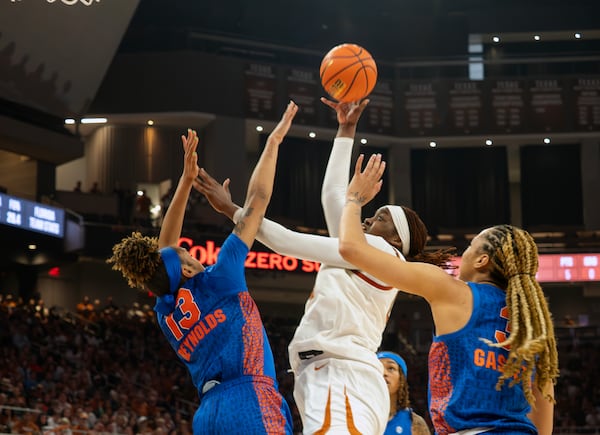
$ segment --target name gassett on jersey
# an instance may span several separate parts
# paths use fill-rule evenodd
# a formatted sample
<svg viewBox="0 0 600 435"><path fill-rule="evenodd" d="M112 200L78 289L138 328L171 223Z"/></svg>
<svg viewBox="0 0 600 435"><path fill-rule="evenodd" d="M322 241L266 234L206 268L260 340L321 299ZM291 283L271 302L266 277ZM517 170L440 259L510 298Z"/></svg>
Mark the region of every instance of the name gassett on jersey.
<svg viewBox="0 0 600 435"><path fill-rule="evenodd" d="M483 367L497 371L501 371L503 366L506 362L506 356L502 354L495 350L486 350L479 348L475 348L473 356L473 360L474 364L478 367Z"/></svg>
<svg viewBox="0 0 600 435"><path fill-rule="evenodd" d="M199 343L220 324L226 321L227 317L221 308L216 310L199 319L199 320L182 340L177 351L180 357L187 361L189 361L194 350Z"/></svg>

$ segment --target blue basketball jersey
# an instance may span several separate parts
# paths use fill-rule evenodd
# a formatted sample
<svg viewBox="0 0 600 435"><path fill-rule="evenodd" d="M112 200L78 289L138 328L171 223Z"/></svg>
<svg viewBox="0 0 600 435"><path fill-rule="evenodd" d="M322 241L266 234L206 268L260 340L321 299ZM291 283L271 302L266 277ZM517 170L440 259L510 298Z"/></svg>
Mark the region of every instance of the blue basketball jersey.
<svg viewBox="0 0 600 435"><path fill-rule="evenodd" d="M273 355L257 308L247 289L244 272L244 263L249 250L244 242L232 233L226 240L219 253L216 263L190 279L175 293L157 298L155 309L159 325L174 350L189 370L194 384L202 397L204 384L219 386L205 394L194 419L194 433L226 433L228 425L236 426L238 419L243 421L245 433L291 433L291 418L287 404L278 391Z"/></svg>
<svg viewBox="0 0 600 435"><path fill-rule="evenodd" d="M412 435L412 409L407 408L397 411L391 420L388 421L384 434L385 435Z"/></svg>
<svg viewBox="0 0 600 435"><path fill-rule="evenodd" d="M491 347L479 339L485 338L495 342L503 342L510 332L509 321L505 298L505 292L495 286L487 284L468 283L473 295L473 310L470 320L460 331L434 337L429 356L429 404L431 418L437 434L447 434L471 428L482 427L492 428L488 433L516 434L537 433L536 428L526 415L530 412L530 408L520 383L510 388L507 381L498 392L496 388L502 365L507 361L508 349Z"/></svg>

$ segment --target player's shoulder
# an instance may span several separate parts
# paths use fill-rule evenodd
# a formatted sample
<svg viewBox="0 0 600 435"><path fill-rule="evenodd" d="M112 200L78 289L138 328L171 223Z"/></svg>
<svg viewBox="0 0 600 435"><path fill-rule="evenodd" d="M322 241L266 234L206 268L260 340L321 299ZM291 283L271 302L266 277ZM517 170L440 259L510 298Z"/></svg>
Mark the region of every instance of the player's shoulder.
<svg viewBox="0 0 600 435"><path fill-rule="evenodd" d="M404 258L400 252L393 246L382 236L369 234L365 234L366 239L369 244L370 245L380 250L390 254L398 256L404 260Z"/></svg>

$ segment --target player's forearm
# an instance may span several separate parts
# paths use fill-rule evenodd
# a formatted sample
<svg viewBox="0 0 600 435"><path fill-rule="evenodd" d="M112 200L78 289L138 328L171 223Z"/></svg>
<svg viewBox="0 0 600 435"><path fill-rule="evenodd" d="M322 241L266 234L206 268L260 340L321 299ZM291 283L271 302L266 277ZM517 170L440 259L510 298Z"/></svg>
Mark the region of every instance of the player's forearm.
<svg viewBox="0 0 600 435"><path fill-rule="evenodd" d="M338 128L337 132L336 137L354 138L356 133L356 129L357 125L354 123L345 123L339 125Z"/></svg>
<svg viewBox="0 0 600 435"><path fill-rule="evenodd" d="M341 256L347 261L360 267L360 258L364 248L367 244L364 232L363 232L360 218L362 209L361 204L356 201L346 201L342 214L340 226L340 240L339 247Z"/></svg>
<svg viewBox="0 0 600 435"><path fill-rule="evenodd" d="M231 203L223 205L223 210L222 208L221 213L231 220L232 222L236 223L235 219L234 218L235 213L242 208L242 207L238 205L233 202L231 202Z"/></svg>
<svg viewBox="0 0 600 435"><path fill-rule="evenodd" d="M180 179L174 195L165 215L161 228L159 238L159 248L175 245L178 241L182 230L186 206L192 186L192 180L186 178L182 176Z"/></svg>
<svg viewBox="0 0 600 435"><path fill-rule="evenodd" d="M535 399L535 408L530 412L528 416L532 421L536 427L540 435L551 435L553 430L554 401L554 385L550 382L545 387L543 393L538 390L537 386L533 387L533 392Z"/></svg>
<svg viewBox="0 0 600 435"><path fill-rule="evenodd" d="M268 140L264 150L253 172L249 182L244 208L252 207L263 215L272 195L279 145L277 142Z"/></svg>
<svg viewBox="0 0 600 435"><path fill-rule="evenodd" d="M249 184L246 198L240 219L236 224L234 231L249 248L255 239L257 231L265 213L272 194L279 143L280 142L268 140L251 177Z"/></svg>
<svg viewBox="0 0 600 435"><path fill-rule="evenodd" d="M326 221L330 236L337 237L339 233L339 228L340 218L345 199L346 191L349 179L349 171L351 159L353 143L353 139L337 137L334 141L324 177L321 195L321 201Z"/></svg>
<svg viewBox="0 0 600 435"><path fill-rule="evenodd" d="M245 243L249 248L252 244L264 215L272 194L274 179L279 147L290 127L293 118L297 112L297 107L293 101L290 101L280 121L268 137L266 143L265 147L253 172L250 180L242 217L233 230Z"/></svg>

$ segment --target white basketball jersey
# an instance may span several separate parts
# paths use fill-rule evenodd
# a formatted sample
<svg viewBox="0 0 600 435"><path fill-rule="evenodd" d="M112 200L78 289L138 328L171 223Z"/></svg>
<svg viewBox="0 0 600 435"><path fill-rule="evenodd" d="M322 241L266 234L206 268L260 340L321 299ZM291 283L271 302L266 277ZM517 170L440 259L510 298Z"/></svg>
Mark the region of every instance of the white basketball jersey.
<svg viewBox="0 0 600 435"><path fill-rule="evenodd" d="M361 272L323 265L317 275L313 291L305 306L305 313L288 348L292 370L297 370L300 359L297 353L312 350L324 351L323 357L330 357L360 361L380 369L381 365L375 354L380 344L384 330L398 290L388 286Z"/></svg>

